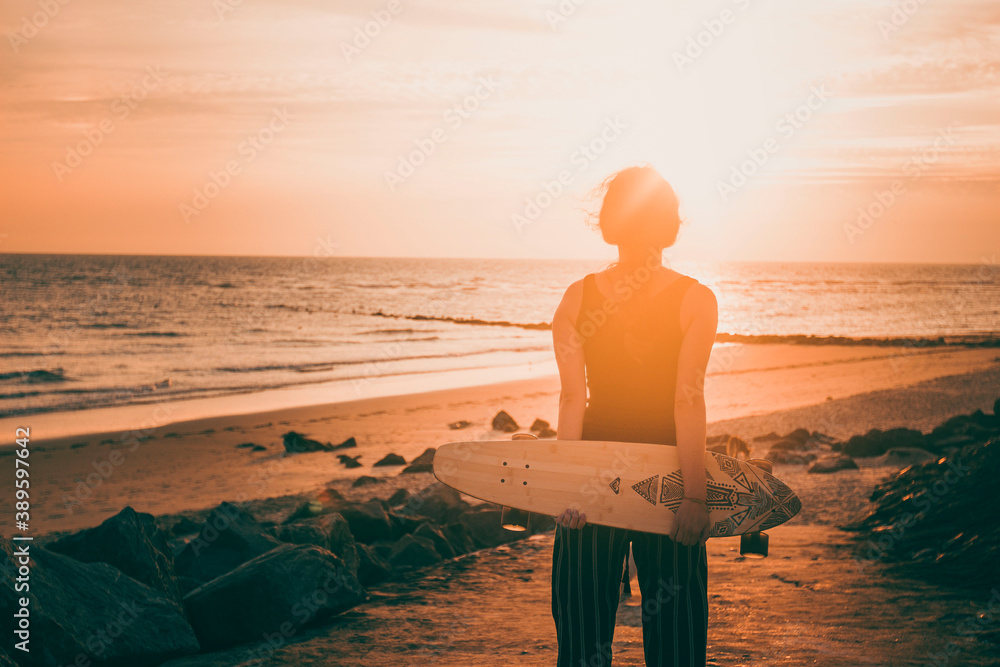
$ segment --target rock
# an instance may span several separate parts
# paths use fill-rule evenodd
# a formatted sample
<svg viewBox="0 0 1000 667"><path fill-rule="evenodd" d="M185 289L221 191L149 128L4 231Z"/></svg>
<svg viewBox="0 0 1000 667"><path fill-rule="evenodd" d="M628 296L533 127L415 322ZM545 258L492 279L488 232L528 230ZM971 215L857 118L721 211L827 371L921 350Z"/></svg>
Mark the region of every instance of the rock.
<svg viewBox="0 0 1000 667"><path fill-rule="evenodd" d="M1000 554L1000 523L995 518L996 480L1000 472L1000 436L981 444L974 444L920 464L915 464L889 477L874 490L870 511L844 528L859 532L861 556L867 559L896 561L907 572L938 585L961 587L979 596L1000 586L1000 570L996 567Z"/></svg>
<svg viewBox="0 0 1000 667"><path fill-rule="evenodd" d="M415 538L424 538L430 540L433 544L435 551L444 559L450 559L458 555L443 532L439 527L427 522L423 522L412 534Z"/></svg>
<svg viewBox="0 0 1000 667"><path fill-rule="evenodd" d="M906 466L927 461L936 458L935 454L926 450L918 448L892 448L883 455L880 462L885 465L900 466Z"/></svg>
<svg viewBox="0 0 1000 667"><path fill-rule="evenodd" d="M405 535L396 542L388 559L393 567L418 568L434 564L441 561L442 557L436 550L433 543L428 539L411 535Z"/></svg>
<svg viewBox="0 0 1000 667"><path fill-rule="evenodd" d="M365 486L375 485L383 483L383 480L375 477L363 475L357 479L352 483L352 488L364 487Z"/></svg>
<svg viewBox="0 0 1000 667"><path fill-rule="evenodd" d="M753 439L754 442L768 442L777 441L783 438L776 433L772 432L762 436L758 436Z"/></svg>
<svg viewBox="0 0 1000 667"><path fill-rule="evenodd" d="M461 515L459 521L468 533L477 549L490 548L516 540L524 536L524 533L506 530L502 528L500 522L501 512L500 508L494 505L482 505Z"/></svg>
<svg viewBox="0 0 1000 667"><path fill-rule="evenodd" d="M553 438L556 437L557 433L556 431L550 428L545 428L537 432L537 436L541 439Z"/></svg>
<svg viewBox="0 0 1000 667"><path fill-rule="evenodd" d="M239 444L234 447L238 448L251 448L256 446L256 444L251 442L249 442L245 443Z"/></svg>
<svg viewBox="0 0 1000 667"><path fill-rule="evenodd" d="M993 412L994 418L1000 420L1000 397L994 403L993 408Z"/></svg>
<svg viewBox="0 0 1000 667"><path fill-rule="evenodd" d="M287 637L304 627L312 625L344 611L364 601L365 593L360 583L339 557L317 546L283 544L243 564L236 569L190 592L184 599L191 623L203 647L209 651L255 640L277 633Z"/></svg>
<svg viewBox="0 0 1000 667"><path fill-rule="evenodd" d="M458 430L466 428L472 425L471 422L464 420L459 421L448 424L449 429Z"/></svg>
<svg viewBox="0 0 1000 667"><path fill-rule="evenodd" d="M433 459L436 448L428 448L419 456L412 461L411 464L402 470L400 474L406 474L422 472L433 472Z"/></svg>
<svg viewBox="0 0 1000 667"><path fill-rule="evenodd" d="M363 466L358 461L361 455L353 457L342 454L337 456L340 461L345 468L352 469L358 468Z"/></svg>
<svg viewBox="0 0 1000 667"><path fill-rule="evenodd" d="M784 436L783 440L792 440L797 442L801 445L804 445L810 439L811 435L807 429L801 428L796 429Z"/></svg>
<svg viewBox="0 0 1000 667"><path fill-rule="evenodd" d="M267 449L265 446L255 445L249 450L253 452L266 451Z"/></svg>
<svg viewBox="0 0 1000 667"><path fill-rule="evenodd" d="M443 527L443 531L455 551L460 554L475 551L477 547L463 524L456 522L447 525Z"/></svg>
<svg viewBox="0 0 1000 667"><path fill-rule="evenodd" d="M470 505L463 500L459 492L439 482L436 482L424 488L408 499L405 509L406 512L419 514L441 524L445 524L457 520L458 516L469 509Z"/></svg>
<svg viewBox="0 0 1000 667"><path fill-rule="evenodd" d="M178 576L178 580L182 593L185 595L196 588L200 586L205 582L185 576Z"/></svg>
<svg viewBox="0 0 1000 667"><path fill-rule="evenodd" d="M550 428L550 424L548 421L536 418L530 427L530 432L539 432Z"/></svg>
<svg viewBox="0 0 1000 667"><path fill-rule="evenodd" d="M204 581L208 581L228 572L245 562L282 544L264 527L257 523L255 519L236 505L225 501L210 513L197 536L189 542L175 559L176 573Z"/></svg>
<svg viewBox="0 0 1000 667"><path fill-rule="evenodd" d="M0 537L0 608L8 620L20 606L19 598L27 598L30 617L31 653L17 652L22 667L57 667L82 664L153 665L174 657L199 651L198 641L179 603L103 562L86 563L35 545L15 544L10 540ZM16 590L19 551L28 548L31 570L29 590ZM19 641L10 634L5 642ZM109 634L112 622L116 634Z"/></svg>
<svg viewBox="0 0 1000 667"><path fill-rule="evenodd" d="M388 515L393 526L393 538L397 539L405 534L409 534L416 530L425 520L412 514L390 510Z"/></svg>
<svg viewBox="0 0 1000 667"><path fill-rule="evenodd" d="M187 517L182 517L174 523L170 530L171 534L175 536L181 536L195 534L200 530L202 524L199 524Z"/></svg>
<svg viewBox="0 0 1000 667"><path fill-rule="evenodd" d="M781 449L772 449L766 453L764 458L774 463L804 465L815 459L815 455L807 454Z"/></svg>
<svg viewBox="0 0 1000 667"><path fill-rule="evenodd" d="M925 436L919 431L903 428L898 428L885 431L873 429L864 435L851 437L841 450L851 457L867 457L880 456L885 453L891 448L899 447L914 448L912 447L922 448L925 444Z"/></svg>
<svg viewBox="0 0 1000 667"><path fill-rule="evenodd" d="M153 515L136 512L132 507L127 507L95 528L84 530L65 537L47 545L48 549L86 563L103 562L112 566L136 580L175 599L180 600L182 593L174 571L173 557L164 532L157 527Z"/></svg>
<svg viewBox="0 0 1000 667"><path fill-rule="evenodd" d="M317 451L329 451L333 447L315 440L309 439L294 431L290 431L283 435L283 444L287 453L297 453Z"/></svg>
<svg viewBox="0 0 1000 667"><path fill-rule="evenodd" d="M356 576L359 571L359 561L358 546L347 522L340 513L331 513L321 516L307 519L291 524L285 524L279 528L278 536L282 541L297 544L311 544L322 547L339 557Z"/></svg>
<svg viewBox="0 0 1000 667"><path fill-rule="evenodd" d="M340 513L349 525L351 533L356 541L369 544L379 540L388 540L393 538L394 534L393 526L386 511L376 499L363 503L346 505L340 509Z"/></svg>
<svg viewBox="0 0 1000 667"><path fill-rule="evenodd" d="M357 448L357 443L355 437L351 437L337 445L333 445L327 442L328 447L332 450L336 450L352 448Z"/></svg>
<svg viewBox="0 0 1000 667"><path fill-rule="evenodd" d="M397 507L407 502L411 494L406 488L399 488L389 497L387 501L390 506Z"/></svg>
<svg viewBox="0 0 1000 667"><path fill-rule="evenodd" d="M859 467L850 456L842 454L836 456L826 457L815 462L808 470L809 473L830 473L847 469L856 469Z"/></svg>
<svg viewBox="0 0 1000 667"><path fill-rule="evenodd" d="M788 438L784 438L774 443L771 447L771 451L793 451L802 449L805 443L795 439Z"/></svg>
<svg viewBox="0 0 1000 667"><path fill-rule="evenodd" d="M514 419L505 411L501 410L492 420L492 429L496 431L511 433L518 431L520 428Z"/></svg>
<svg viewBox="0 0 1000 667"><path fill-rule="evenodd" d="M391 565L380 555L373 548L363 544L358 544L357 547L359 560L358 577L361 583L365 586L369 586L383 581L387 579L391 576L392 570Z"/></svg>
<svg viewBox="0 0 1000 667"><path fill-rule="evenodd" d="M372 467L394 466L403 465L407 464L404 458L394 453L390 453L375 463Z"/></svg>

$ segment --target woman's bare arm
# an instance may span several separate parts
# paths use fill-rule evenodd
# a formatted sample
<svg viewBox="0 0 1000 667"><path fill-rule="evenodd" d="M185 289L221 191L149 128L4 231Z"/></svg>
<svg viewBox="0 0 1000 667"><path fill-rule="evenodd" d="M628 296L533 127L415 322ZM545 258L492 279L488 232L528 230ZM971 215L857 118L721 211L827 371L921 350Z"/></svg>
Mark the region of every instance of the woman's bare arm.
<svg viewBox="0 0 1000 667"><path fill-rule="evenodd" d="M582 339L576 330L575 322L582 303L582 281L577 281L568 288L553 317L552 328L554 348L561 384L557 430L557 439L578 440L582 437L583 418L587 400L585 366ZM586 524L586 515L570 508L555 518L560 525L570 528L580 528Z"/></svg>
<svg viewBox="0 0 1000 667"><path fill-rule="evenodd" d="M682 305L682 320L690 322L683 336L678 360L677 381L674 410L678 453L684 484L684 496L696 500L682 502L674 522L671 537L680 543L688 545L704 542L710 529L707 508L696 501L706 501L706 478L704 465L706 432L706 411L704 391L705 374L716 336L718 321L718 309L716 297L709 288L699 283L691 288Z"/></svg>

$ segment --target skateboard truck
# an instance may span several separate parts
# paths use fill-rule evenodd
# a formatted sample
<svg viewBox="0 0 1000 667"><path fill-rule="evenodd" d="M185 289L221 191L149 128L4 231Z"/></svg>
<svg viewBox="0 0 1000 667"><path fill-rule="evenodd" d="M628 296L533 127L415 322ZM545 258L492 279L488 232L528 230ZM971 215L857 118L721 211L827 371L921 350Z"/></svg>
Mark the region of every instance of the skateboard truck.
<svg viewBox="0 0 1000 667"><path fill-rule="evenodd" d="M753 558L765 558L768 554L768 547L769 539L767 533L761 532L752 532L741 535L740 552L741 556ZM748 459L747 463L751 464L769 473L773 472L773 466L771 461L766 459Z"/></svg>
<svg viewBox="0 0 1000 667"><path fill-rule="evenodd" d="M529 521L530 513L519 509L503 506L501 513L501 526L505 529L518 532L527 530ZM512 435L512 440L538 440L537 436L529 433L516 433Z"/></svg>

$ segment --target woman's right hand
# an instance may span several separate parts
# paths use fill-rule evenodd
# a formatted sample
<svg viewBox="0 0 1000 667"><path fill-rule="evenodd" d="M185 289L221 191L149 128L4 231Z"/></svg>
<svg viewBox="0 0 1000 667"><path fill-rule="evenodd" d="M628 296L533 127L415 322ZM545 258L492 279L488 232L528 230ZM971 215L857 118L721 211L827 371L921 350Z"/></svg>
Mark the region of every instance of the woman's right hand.
<svg viewBox="0 0 1000 667"><path fill-rule="evenodd" d="M583 528L586 524L586 515L581 513L577 510L571 509L567 509L555 518L556 524L569 528Z"/></svg>

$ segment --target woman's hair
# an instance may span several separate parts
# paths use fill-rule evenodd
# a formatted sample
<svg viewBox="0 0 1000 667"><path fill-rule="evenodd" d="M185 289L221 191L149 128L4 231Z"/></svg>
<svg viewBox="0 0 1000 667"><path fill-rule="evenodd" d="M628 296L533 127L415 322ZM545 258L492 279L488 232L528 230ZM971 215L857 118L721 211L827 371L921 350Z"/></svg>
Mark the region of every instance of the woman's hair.
<svg viewBox="0 0 1000 667"><path fill-rule="evenodd" d="M656 170L648 166L633 166L622 170L608 177L598 189L598 195L603 193L603 198L596 221L596 228L600 230L604 241L612 245L633 244L663 248L670 247L675 243L681 222L678 199L672 187Z"/></svg>

